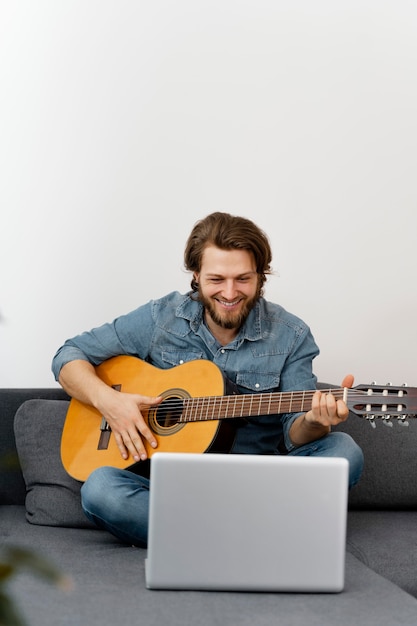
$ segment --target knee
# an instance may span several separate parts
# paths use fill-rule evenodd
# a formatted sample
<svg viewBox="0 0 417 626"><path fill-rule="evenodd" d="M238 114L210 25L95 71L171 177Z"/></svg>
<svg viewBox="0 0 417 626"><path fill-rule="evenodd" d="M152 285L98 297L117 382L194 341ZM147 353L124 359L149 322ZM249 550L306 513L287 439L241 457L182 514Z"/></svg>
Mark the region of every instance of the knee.
<svg viewBox="0 0 417 626"><path fill-rule="evenodd" d="M81 489L81 503L85 512L94 513L99 506L102 507L105 503L107 495L113 493L112 485L115 479L115 468L109 467L100 467L93 471L82 486Z"/></svg>
<svg viewBox="0 0 417 626"><path fill-rule="evenodd" d="M350 488L357 484L362 474L364 465L364 457L362 449L360 447L349 434L342 432L334 432L332 434L336 447L336 453L335 455L343 457L347 459L349 463L349 486Z"/></svg>
<svg viewBox="0 0 417 626"><path fill-rule="evenodd" d="M341 447L341 451L343 455L354 463L354 464L362 466L363 464L363 459L364 459L362 450L360 447L349 434L342 432L334 433L334 434L338 441L338 445Z"/></svg>

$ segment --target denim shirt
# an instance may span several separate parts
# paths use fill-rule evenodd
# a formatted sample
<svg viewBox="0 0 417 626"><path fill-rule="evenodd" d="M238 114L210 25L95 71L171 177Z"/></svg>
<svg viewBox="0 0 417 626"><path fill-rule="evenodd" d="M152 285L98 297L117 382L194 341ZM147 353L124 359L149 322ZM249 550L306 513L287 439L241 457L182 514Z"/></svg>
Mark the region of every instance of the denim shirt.
<svg viewBox="0 0 417 626"><path fill-rule="evenodd" d="M204 307L190 295L173 292L157 300L153 300L131 312L97 328L68 340L55 354L52 365L54 376L58 380L60 370L67 362L77 359L86 360L95 365L114 356L123 355L135 356L161 369L166 369L195 359L207 359L215 363L229 380L236 385L239 393L276 392L311 390L316 388L316 379L312 370L312 360L320 353L309 328L304 322L278 305L260 298L234 340L224 347L213 337L204 322ZM288 434L291 424L300 413L250 417L238 428L231 453L277 454L279 443L283 435L285 446L290 451L293 447ZM137 391L147 396L146 389Z"/></svg>

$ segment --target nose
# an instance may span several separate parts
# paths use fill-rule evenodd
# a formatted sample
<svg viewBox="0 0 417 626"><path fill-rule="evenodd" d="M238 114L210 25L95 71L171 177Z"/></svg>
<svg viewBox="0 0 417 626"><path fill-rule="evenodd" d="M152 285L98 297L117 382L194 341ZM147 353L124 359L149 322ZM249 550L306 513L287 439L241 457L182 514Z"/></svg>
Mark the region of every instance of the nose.
<svg viewBox="0 0 417 626"><path fill-rule="evenodd" d="M234 300L237 294L237 290L235 282L233 279L230 279L225 281L223 292L223 295L226 300L230 301Z"/></svg>

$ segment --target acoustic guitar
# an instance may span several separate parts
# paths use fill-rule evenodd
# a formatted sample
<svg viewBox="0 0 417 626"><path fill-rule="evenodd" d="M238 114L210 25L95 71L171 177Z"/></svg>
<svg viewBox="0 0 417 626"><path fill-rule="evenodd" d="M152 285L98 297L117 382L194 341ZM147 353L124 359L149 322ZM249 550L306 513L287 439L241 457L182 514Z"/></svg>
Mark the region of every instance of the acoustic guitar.
<svg viewBox="0 0 417 626"><path fill-rule="evenodd" d="M235 433L234 425L245 418L284 413L303 412L310 410L314 391L303 391L241 394L229 387L220 369L212 361L196 360L165 370L159 369L135 357L127 356L118 356L105 361L96 368L96 372L102 380L119 391L152 396L163 396L160 405L142 410L142 414L157 439L158 446L155 450L144 440L144 444L149 458L155 451L166 452L228 452L232 445ZM132 457L126 460L122 458L106 419L93 407L72 399L70 403L63 430L61 445L62 462L67 472L77 480L84 481L95 468L107 465L126 469L134 464ZM353 388L333 388L328 390L338 399L343 399L353 413L371 420L378 418L386 420L393 418L403 421L417 413L417 389L406 387L360 385Z"/></svg>

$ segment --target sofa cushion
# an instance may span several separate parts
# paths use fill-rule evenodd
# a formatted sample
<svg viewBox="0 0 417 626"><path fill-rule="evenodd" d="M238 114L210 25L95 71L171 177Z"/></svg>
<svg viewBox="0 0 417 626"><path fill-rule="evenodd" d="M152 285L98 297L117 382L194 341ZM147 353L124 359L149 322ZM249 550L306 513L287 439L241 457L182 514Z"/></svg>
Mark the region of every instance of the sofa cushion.
<svg viewBox="0 0 417 626"><path fill-rule="evenodd" d="M336 429L348 433L362 449L364 456L364 469L360 482L349 492L349 509L354 510L417 510L417 481L410 478L417 474L417 420L412 415L403 422L394 418L387 421L377 418L373 421L368 420L353 411L354 407L350 407L351 409L348 420L339 425ZM318 388L322 390L335 388L334 384L318 383ZM411 397L408 406L413 407Z"/></svg>
<svg viewBox="0 0 417 626"><path fill-rule="evenodd" d="M387 425L381 420L375 420L374 429L367 420L352 414L347 421L340 426L341 430L350 434L363 450L364 456L364 469L362 477L357 485L351 491L349 495L349 504L351 509L358 509L417 510L417 481L413 478L417 473L417 420L411 418L403 425L395 419Z"/></svg>
<svg viewBox="0 0 417 626"><path fill-rule="evenodd" d="M18 460L13 429L14 417L19 406L27 400L36 398L68 400L69 398L62 388L0 388L0 504L23 505L25 500L26 491L22 473Z"/></svg>
<svg viewBox="0 0 417 626"><path fill-rule="evenodd" d="M26 517L30 523L39 525L77 527L93 527L83 513L80 501L80 489L82 484L69 476L62 465L60 453L61 434L69 404L69 401L33 399L23 403L16 412L14 423L16 446L26 486Z"/></svg>
<svg viewBox="0 0 417 626"><path fill-rule="evenodd" d="M417 511L386 510L380 511L357 511L349 511L347 530L347 550L366 565L387 579L391 581L412 595L417 597L417 580L416 573L417 551ZM413 622L417 623L417 619Z"/></svg>
<svg viewBox="0 0 417 626"><path fill-rule="evenodd" d="M36 548L46 555L75 583L68 594L31 576L18 575L10 583L11 589L26 622L32 626L73 626L77 624L96 626L127 623L142 624L149 626L196 624L200 626L268 626L282 624L286 626L349 626L353 624L369 626L412 626L416 624L417 600L391 582L372 570L350 553L346 553L346 583L344 592L335 594L218 592L170 590L149 591L146 587L145 572L146 550L121 544L107 532L29 526L17 510L24 507L2 506L0 510L0 537L4 530L6 544L20 543L23 547Z"/></svg>

